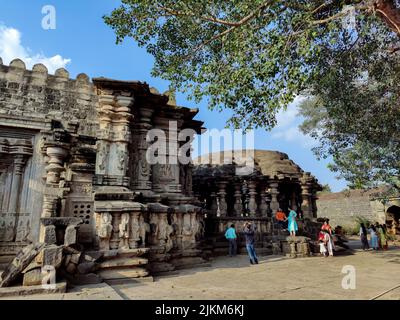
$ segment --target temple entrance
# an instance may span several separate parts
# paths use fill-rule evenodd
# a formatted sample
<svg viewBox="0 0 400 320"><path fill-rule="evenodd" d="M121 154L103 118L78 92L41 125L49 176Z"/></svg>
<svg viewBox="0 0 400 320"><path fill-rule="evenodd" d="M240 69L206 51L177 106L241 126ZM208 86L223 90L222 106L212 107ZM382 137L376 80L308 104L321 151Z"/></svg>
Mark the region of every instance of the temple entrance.
<svg viewBox="0 0 400 320"><path fill-rule="evenodd" d="M389 231L390 229L390 233L395 234L400 234L400 207L395 205L393 205L386 210L386 224Z"/></svg>

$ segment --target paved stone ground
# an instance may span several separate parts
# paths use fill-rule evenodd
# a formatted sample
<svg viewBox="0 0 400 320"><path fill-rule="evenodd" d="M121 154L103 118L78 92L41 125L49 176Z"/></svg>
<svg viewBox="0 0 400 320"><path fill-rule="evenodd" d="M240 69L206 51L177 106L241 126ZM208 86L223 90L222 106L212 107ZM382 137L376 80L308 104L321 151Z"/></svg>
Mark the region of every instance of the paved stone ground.
<svg viewBox="0 0 400 320"><path fill-rule="evenodd" d="M234 258L220 257L213 260L211 267L207 267L181 271L175 275L159 277L152 283L115 285L111 287L104 284L82 288L77 288L72 292L57 295L24 297L23 299L161 299L297 299L370 299L387 290L400 284L400 248L391 246L390 250L384 252L362 251L358 249L347 255L342 254L331 258L318 257L291 259L279 256L260 257L260 265L250 266L247 257L243 255ZM353 265L356 270L356 290L344 290L341 285L344 275L341 268L346 265ZM379 298L400 300L400 289L396 289ZM357 247L359 242L352 242L352 247Z"/></svg>

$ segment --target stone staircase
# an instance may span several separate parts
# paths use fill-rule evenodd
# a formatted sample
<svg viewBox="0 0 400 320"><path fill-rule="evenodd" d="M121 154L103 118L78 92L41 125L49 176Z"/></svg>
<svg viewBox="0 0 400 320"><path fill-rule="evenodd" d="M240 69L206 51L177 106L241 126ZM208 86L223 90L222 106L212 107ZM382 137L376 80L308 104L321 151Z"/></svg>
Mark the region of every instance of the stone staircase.
<svg viewBox="0 0 400 320"><path fill-rule="evenodd" d="M96 273L108 284L115 284L133 282L153 281L153 278L149 275L149 271L147 270L148 260L145 256L148 253L149 249L145 248L139 248L137 249L124 249L101 251L102 256L97 263L96 269L97 269ZM89 251L87 254L91 254Z"/></svg>

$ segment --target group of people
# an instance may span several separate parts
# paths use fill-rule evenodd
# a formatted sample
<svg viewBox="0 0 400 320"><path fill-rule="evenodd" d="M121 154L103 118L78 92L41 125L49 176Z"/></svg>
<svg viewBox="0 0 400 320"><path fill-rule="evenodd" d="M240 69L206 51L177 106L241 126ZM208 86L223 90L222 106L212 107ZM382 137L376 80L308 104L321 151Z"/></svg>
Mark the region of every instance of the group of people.
<svg viewBox="0 0 400 320"><path fill-rule="evenodd" d="M250 264L258 264L258 258L254 247L255 241L255 227L250 222L246 222L243 227L243 232L245 237L246 243L246 247L250 260ZM229 256L231 257L236 256L237 252L237 236L235 226L233 223L225 232L225 237L229 242Z"/></svg>
<svg viewBox="0 0 400 320"><path fill-rule="evenodd" d="M289 231L291 236L296 236L296 232L298 231L297 216L298 216L295 210L289 209L288 217L280 208L276 213L275 217L277 221L284 229ZM254 247L255 241L255 226L250 223L251 222L246 222L243 227L243 233L245 237L246 243L246 247L250 260L250 264L258 264L258 258ZM233 223L225 232L225 237L229 242L229 256L235 256L237 253L237 236L235 226Z"/></svg>
<svg viewBox="0 0 400 320"><path fill-rule="evenodd" d="M371 246L373 250L388 250L388 239L387 228L385 224L379 224L377 221L375 224L371 224L367 228L363 222L360 225L359 235L361 240L362 248L364 250L368 250ZM369 244L368 239L368 232L370 235L370 239L371 245Z"/></svg>
<svg viewBox="0 0 400 320"><path fill-rule="evenodd" d="M298 215L296 211L292 209L288 208L289 212L288 216L283 212L281 208L279 208L275 215L275 218L278 224L281 225L283 230L288 230L291 236L295 236L298 229L297 219Z"/></svg>
<svg viewBox="0 0 400 320"><path fill-rule="evenodd" d="M329 219L325 219L324 223L323 224L319 233L318 239L320 248L320 253L325 257L333 257L335 249L334 238L333 239L334 232L332 228L329 223Z"/></svg>

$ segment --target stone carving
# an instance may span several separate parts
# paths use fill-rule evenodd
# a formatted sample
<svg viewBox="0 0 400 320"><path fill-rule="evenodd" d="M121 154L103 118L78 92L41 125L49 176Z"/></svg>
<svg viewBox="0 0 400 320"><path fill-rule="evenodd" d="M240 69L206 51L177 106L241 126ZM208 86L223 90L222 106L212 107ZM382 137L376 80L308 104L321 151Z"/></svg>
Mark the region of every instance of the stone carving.
<svg viewBox="0 0 400 320"><path fill-rule="evenodd" d="M38 243L32 244L27 246L20 251L11 263L7 266L6 270L2 274L2 282L0 283L0 287L6 287L10 285L16 278L33 260L39 253L45 245L44 243Z"/></svg>
<svg viewBox="0 0 400 320"><path fill-rule="evenodd" d="M180 213L176 213L176 212L172 214L172 226L174 230L174 236L175 234L174 241L174 246L178 248L178 249L182 249L182 222L183 224L182 218L182 214Z"/></svg>
<svg viewBox="0 0 400 320"><path fill-rule="evenodd" d="M145 220L143 215L140 215L139 222L139 235L141 242L141 246L144 247L146 246L146 233L147 235L150 231L150 224L148 224Z"/></svg>
<svg viewBox="0 0 400 320"><path fill-rule="evenodd" d="M182 233L183 237L182 242L183 240L183 249L190 249L194 248L196 240L196 234L197 234L199 230L199 226L197 222L196 213L188 213L183 215L183 229Z"/></svg>
<svg viewBox="0 0 400 320"><path fill-rule="evenodd" d="M130 214L130 229L129 246L131 249L136 248L138 247L138 243L140 240L140 231L139 218L139 214L138 212L134 212Z"/></svg>
<svg viewBox="0 0 400 320"><path fill-rule="evenodd" d="M112 233L113 229L112 224L112 217L110 213L104 212L100 214L100 219L98 229L98 236L100 241L99 246L100 246L100 250L109 250L110 248L110 240Z"/></svg>
<svg viewBox="0 0 400 320"><path fill-rule="evenodd" d="M124 249L129 249L129 240L128 242L129 236L129 213L122 213L121 216L120 224L119 225L119 235L120 241L119 248Z"/></svg>

